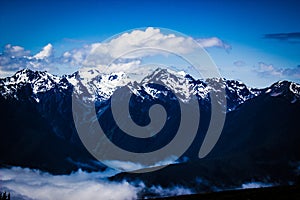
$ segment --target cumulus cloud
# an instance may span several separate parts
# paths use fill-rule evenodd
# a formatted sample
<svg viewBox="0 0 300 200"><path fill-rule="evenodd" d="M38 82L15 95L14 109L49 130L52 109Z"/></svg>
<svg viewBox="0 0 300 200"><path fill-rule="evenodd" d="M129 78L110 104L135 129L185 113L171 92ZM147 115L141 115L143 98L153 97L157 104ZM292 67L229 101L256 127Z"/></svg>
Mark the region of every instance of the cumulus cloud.
<svg viewBox="0 0 300 200"><path fill-rule="evenodd" d="M259 62L258 65L257 69L256 69L258 73L260 73L264 75L270 75L279 76L281 75L281 71L279 69L273 68L275 67L271 64L267 64L263 62Z"/></svg>
<svg viewBox="0 0 300 200"><path fill-rule="evenodd" d="M217 47L221 47L227 50L232 47L216 37L200 39L198 39L196 43L193 38L189 37L180 36L172 34L163 34L160 29L150 27L145 30L135 30L129 33L124 33L117 37L107 42L99 43L93 43L93 44L84 46L83 48L75 49L64 54L64 62L69 62L72 64L82 64L86 66L96 66L110 64L112 60L120 57L130 59L135 59L154 54L165 54L164 49L170 50L176 54L186 54L191 52L200 46L204 48ZM129 53L136 50L139 50L133 53Z"/></svg>
<svg viewBox="0 0 300 200"><path fill-rule="evenodd" d="M25 68L29 68L37 70L46 70L48 71L55 68L56 67L53 66L57 64L57 60L53 55L53 48L51 44L47 44L40 52L32 56L29 50L25 50L23 47L19 46L14 46L10 44L7 44L4 49L4 50L0 55L0 76L10 75L16 71Z"/></svg>
<svg viewBox="0 0 300 200"><path fill-rule="evenodd" d="M19 46L14 46L10 44L7 44L4 49L4 54L5 54L12 57L19 57L28 56L30 53L30 51L26 51L23 47Z"/></svg>
<svg viewBox="0 0 300 200"><path fill-rule="evenodd" d="M37 70L46 70L51 72L63 67L72 70L71 73L83 66L88 67L101 67L106 66L113 61L117 61L117 64L121 64L123 65L118 67L128 67L127 63L135 63L135 64L143 58L148 56L172 54L181 55L187 54L192 52L199 47L208 48L214 47L223 48L227 51L232 47L220 39L216 37L198 39L194 40L193 38L178 34L168 33L165 32L160 29L150 27L143 30L134 30L130 32L119 35L112 39L107 41L94 43L78 48L67 51L58 56L54 57L54 49L51 44L47 44L41 51L34 55L30 54L30 51L26 51L22 46L14 46L10 44L6 45L4 50L0 55L0 70L10 72L25 68L31 68ZM166 52L166 48L170 52ZM61 71L67 71L62 69L61 69Z"/></svg>
<svg viewBox="0 0 300 200"><path fill-rule="evenodd" d="M11 193L11 198L21 200L31 200L35 199L42 200L54 200L52 199L67 200L71 199L74 200L93 200L98 199L121 200L132 200L137 199L139 195L143 195L143 191L147 191L157 196L174 196L193 193L193 190L180 186L176 186L169 188L164 188L160 186L154 186L146 187L143 182L130 183L126 181L122 181L118 182L114 181L110 181L106 178L118 173L113 170L109 170L102 172L94 172L90 173L79 170L80 171L67 175L54 175L36 170L26 168L14 167L10 169L0 169L0 190L6 191Z"/></svg>
<svg viewBox="0 0 300 200"><path fill-rule="evenodd" d="M30 52L25 50L23 47L19 46L14 46L10 44L8 44L4 47L4 51L1 53L0 54L0 71L3 73L11 71L15 71L21 69L22 67L22 66L27 58L25 57L29 56Z"/></svg>
<svg viewBox="0 0 300 200"><path fill-rule="evenodd" d="M33 56L33 58L39 59L43 59L47 58L51 56L53 52L53 47L50 43L45 46L43 48L40 52Z"/></svg>
<svg viewBox="0 0 300 200"><path fill-rule="evenodd" d="M292 68L277 68L275 67L271 64L267 64L263 62L259 62L258 64L259 65L255 67L255 71L259 74L263 76L269 77L272 76L279 78L289 78L295 80L300 80L300 65L297 66Z"/></svg>

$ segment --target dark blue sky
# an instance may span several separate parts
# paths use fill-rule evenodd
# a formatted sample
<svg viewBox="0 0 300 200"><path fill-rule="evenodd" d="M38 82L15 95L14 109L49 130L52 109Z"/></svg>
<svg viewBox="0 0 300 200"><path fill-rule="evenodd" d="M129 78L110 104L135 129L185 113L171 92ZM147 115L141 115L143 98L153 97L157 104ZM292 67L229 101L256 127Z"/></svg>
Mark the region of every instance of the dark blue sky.
<svg viewBox="0 0 300 200"><path fill-rule="evenodd" d="M216 64L226 66L231 64L235 61L241 60L250 66L263 62L278 68L288 68L297 67L300 63L300 36L291 39L288 34L285 40L272 35L265 38L265 34L294 33L300 32L300 1L214 1L169 1L165 0L157 1L93 1L89 0L79 1L64 0L60 1L10 0L3 0L0 4L0 46L3 47L7 44L18 45L23 47L33 53L37 53L45 44L52 43L58 55L64 51L81 45L103 40L113 35L130 29L149 26L169 28L196 38L211 37L218 37L232 46L231 55L215 50L211 51L213 58L217 59Z"/></svg>

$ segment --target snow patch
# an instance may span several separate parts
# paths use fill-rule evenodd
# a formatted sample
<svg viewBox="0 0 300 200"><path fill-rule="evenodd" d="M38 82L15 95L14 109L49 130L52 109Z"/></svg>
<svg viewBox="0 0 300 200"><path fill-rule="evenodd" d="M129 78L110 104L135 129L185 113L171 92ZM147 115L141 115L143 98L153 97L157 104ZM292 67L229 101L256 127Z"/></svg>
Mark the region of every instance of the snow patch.
<svg viewBox="0 0 300 200"><path fill-rule="evenodd" d="M270 93L272 90L270 87L265 93Z"/></svg>

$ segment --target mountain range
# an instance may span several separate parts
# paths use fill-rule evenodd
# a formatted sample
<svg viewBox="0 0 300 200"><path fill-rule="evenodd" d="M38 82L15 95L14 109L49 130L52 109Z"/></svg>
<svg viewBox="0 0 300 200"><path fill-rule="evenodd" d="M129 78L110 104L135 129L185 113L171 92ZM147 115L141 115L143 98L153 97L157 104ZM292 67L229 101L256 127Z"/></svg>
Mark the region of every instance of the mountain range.
<svg viewBox="0 0 300 200"><path fill-rule="evenodd" d="M0 139L0 167L18 166L34 168L56 174L67 174L80 168L89 171L105 170L106 166L99 162L86 150L79 137L74 124L72 109L72 98L80 99L82 103L93 102L99 122L107 132L107 136L117 145L135 152L148 152L161 148L174 137L180 117L178 110L178 101L188 104L191 98L196 98L200 106L201 119L199 123L199 129L195 139L189 148L177 162L161 170L143 174L122 173L110 178L114 180L126 179L132 182L141 180L150 185L156 184L166 186L179 184L195 188L196 191L209 191L219 188L233 188L252 181L271 183L279 185L299 182L300 166L300 129L298 124L300 111L300 84L287 81L279 81L268 87L260 89L248 87L240 81L220 79L214 79L198 80L183 72L176 72L171 70L158 68L138 83L122 72L107 74L102 74L96 69L82 71L69 75L57 76L44 72L25 69L19 71L10 77L0 79L0 107L1 111L0 124L1 128ZM133 95L130 101L129 108L132 120L143 127L149 123L148 111L151 106L158 103L163 105L166 109L168 118L162 132L143 143L126 136L118 137L120 131L112 118L111 107L111 97L118 88L130 91ZM226 94L226 117L221 136L213 149L205 158L199 159L198 153L205 136L210 121L211 109L211 102L210 93L216 89L210 86L221 82ZM172 91L153 83L157 81L174 90Z"/></svg>

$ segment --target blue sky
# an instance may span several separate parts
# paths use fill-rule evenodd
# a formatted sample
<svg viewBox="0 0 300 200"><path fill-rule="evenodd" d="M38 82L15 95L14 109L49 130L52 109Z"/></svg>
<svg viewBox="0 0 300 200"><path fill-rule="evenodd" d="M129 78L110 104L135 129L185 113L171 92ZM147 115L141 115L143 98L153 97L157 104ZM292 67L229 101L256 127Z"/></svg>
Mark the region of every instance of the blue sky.
<svg viewBox="0 0 300 200"><path fill-rule="evenodd" d="M102 41L111 36L127 30L142 27L163 27L178 31L197 39L214 37L231 46L231 50L218 47L206 48L212 58L226 78L240 79L253 86L264 86L278 80L286 79L300 82L300 16L299 12L300 2L287 0L281 2L273 1L168 1L92 1L88 0L82 1L37 1L3 0L0 4L0 44L2 48L0 56L0 75L4 76L17 69L16 65L12 67L2 63L6 52L10 51L5 46L10 43L10 49L14 46L22 47L26 53L21 55L34 55L40 52L49 42L53 49L53 54L57 57L61 56L65 51ZM61 69L62 66L55 66Z"/></svg>

